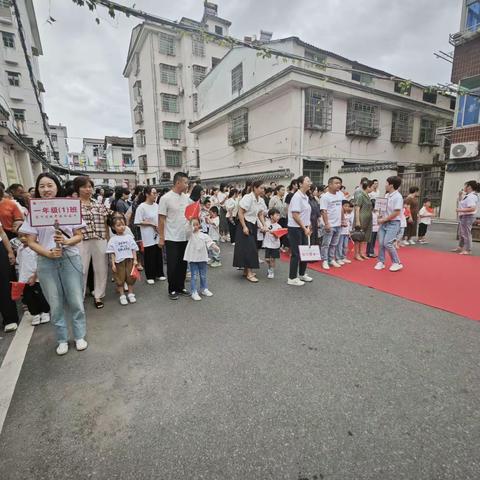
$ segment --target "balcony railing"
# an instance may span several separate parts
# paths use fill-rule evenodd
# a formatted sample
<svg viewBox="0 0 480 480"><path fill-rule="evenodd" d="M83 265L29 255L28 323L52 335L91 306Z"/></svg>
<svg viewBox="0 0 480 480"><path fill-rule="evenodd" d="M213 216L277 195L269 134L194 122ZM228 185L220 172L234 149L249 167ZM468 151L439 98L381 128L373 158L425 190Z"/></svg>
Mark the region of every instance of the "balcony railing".
<svg viewBox="0 0 480 480"><path fill-rule="evenodd" d="M446 126L437 128L436 131L436 136L446 136L451 134L453 130L453 126L451 124L450 126Z"/></svg>
<svg viewBox="0 0 480 480"><path fill-rule="evenodd" d="M469 29L459 32L454 33L449 35L449 42L452 46L456 47L461 45L471 40L480 35L480 25L477 25L476 29Z"/></svg>

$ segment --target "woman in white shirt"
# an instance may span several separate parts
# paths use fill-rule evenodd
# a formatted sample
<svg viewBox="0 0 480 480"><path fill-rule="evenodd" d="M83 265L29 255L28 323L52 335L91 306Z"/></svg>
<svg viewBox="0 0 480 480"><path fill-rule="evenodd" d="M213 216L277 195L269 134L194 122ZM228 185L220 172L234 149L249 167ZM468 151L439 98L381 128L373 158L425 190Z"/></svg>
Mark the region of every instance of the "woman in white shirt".
<svg viewBox="0 0 480 480"><path fill-rule="evenodd" d="M158 218L159 206L156 202L157 192L155 188L151 186L147 186L139 198L139 205L136 210L134 224L140 228L140 233L143 245L144 263L144 268L147 281L148 284L154 284L156 279L163 281L166 280L163 268L163 260L162 249L158 243Z"/></svg>
<svg viewBox="0 0 480 480"><path fill-rule="evenodd" d="M473 180L472 180L465 183L464 190L464 194L458 205L457 211L459 218L459 246L456 250L462 255L470 255L472 247L472 228L475 221L478 203L478 199L476 192L480 190L480 184Z"/></svg>
<svg viewBox="0 0 480 480"><path fill-rule="evenodd" d="M240 200L238 212L239 222L236 233L236 238L233 262L233 266L239 268L243 268L245 278L252 283L257 283L258 281L252 269L259 269L259 261L256 241L257 237L257 220L260 220L261 228L265 231L265 220L264 216L265 204L262 198L264 191L263 181L256 181L252 183L251 192L247 194Z"/></svg>
<svg viewBox="0 0 480 480"><path fill-rule="evenodd" d="M45 227L31 227L30 215L23 224L19 231L26 234L28 246L38 254L37 274L43 292L51 308L51 321L55 327L58 346L56 351L59 356L68 353L68 328L65 313L66 309L71 316L74 337L77 351L81 351L86 349L88 345L84 338L86 334L86 319L83 301L83 273L82 262L77 244L82 241L84 224L72 226L64 226L57 232L53 226ZM35 197L47 199L62 196L62 189L58 179L50 173L41 173L36 180Z"/></svg>

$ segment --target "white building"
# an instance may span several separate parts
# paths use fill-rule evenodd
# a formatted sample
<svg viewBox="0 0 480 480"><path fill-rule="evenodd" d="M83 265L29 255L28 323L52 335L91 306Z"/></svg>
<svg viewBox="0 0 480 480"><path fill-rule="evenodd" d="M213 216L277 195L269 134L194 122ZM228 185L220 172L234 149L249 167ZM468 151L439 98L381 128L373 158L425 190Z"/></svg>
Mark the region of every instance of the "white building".
<svg viewBox="0 0 480 480"><path fill-rule="evenodd" d="M66 126L64 126L60 125L49 125L50 138L52 142L54 149L53 154L55 159L63 166L68 166L68 153L69 149L67 139L68 139L68 135Z"/></svg>
<svg viewBox="0 0 480 480"><path fill-rule="evenodd" d="M35 178L42 170L41 160L47 166L47 162L30 147L36 146L38 141L43 141L42 151L46 151L47 139L44 131L48 129L47 116L43 113L43 100L42 95L45 90L40 79L38 57L43 53L32 0L17 0L22 26L21 32L10 0L0 0L0 31L2 48L0 50L0 105L2 112L2 120L0 130L0 179L6 184L21 183L27 186L32 186ZM29 61L28 64L21 42L21 33L24 38ZM34 79L33 85L30 77Z"/></svg>
<svg viewBox="0 0 480 480"><path fill-rule="evenodd" d="M104 148L106 163L106 169L109 171L117 171L121 172L126 171L135 171L136 169L135 161L133 155L133 141L132 137L126 137L106 136L104 142Z"/></svg>
<svg viewBox="0 0 480 480"><path fill-rule="evenodd" d="M307 173L317 184L324 183L328 177L340 173L349 189L353 189L362 175L382 179L417 165L431 165L444 159L443 140L436 137L436 128L452 121L454 107L450 98L426 91L418 84L413 84L404 92L400 83L390 80L391 74L367 66L305 43L294 36L264 44L269 49L286 52L324 64L328 67L300 60L290 61L272 54L269 59L258 55L256 50L246 47L237 47L231 50L214 70L210 72L198 87L198 120L191 124L191 132L199 137L201 180L206 183L239 183L250 177L261 178L286 182L292 177Z"/></svg>
<svg viewBox="0 0 480 480"><path fill-rule="evenodd" d="M139 182L153 184L170 181L173 173L179 170L187 171L192 176L198 174L199 155L197 138L188 129L188 124L197 118L198 99L196 87L228 51L230 47L211 42L205 42L202 37L152 22L146 22L133 28L124 76L128 78L134 140L134 157L139 170ZM228 36L231 23L217 16L217 5L206 2L203 20L199 22L186 18L181 18L180 24L206 29L219 35Z"/></svg>
<svg viewBox="0 0 480 480"><path fill-rule="evenodd" d="M106 167L105 150L104 139L88 138L83 138L83 144L82 151L80 156L79 161L80 166L87 170L91 170L107 168Z"/></svg>

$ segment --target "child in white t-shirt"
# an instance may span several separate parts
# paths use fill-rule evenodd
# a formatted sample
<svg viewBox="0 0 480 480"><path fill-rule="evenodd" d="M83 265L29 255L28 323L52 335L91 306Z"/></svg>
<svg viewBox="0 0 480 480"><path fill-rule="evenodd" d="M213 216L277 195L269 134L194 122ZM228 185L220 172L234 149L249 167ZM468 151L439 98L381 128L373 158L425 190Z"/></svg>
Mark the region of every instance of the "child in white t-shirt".
<svg viewBox="0 0 480 480"><path fill-rule="evenodd" d="M216 244L209 236L201 231L201 226L199 219L193 218L190 222L187 232L188 241L183 260L188 262L191 274L191 295L193 300L200 301L201 299L197 289L197 275L200 280L200 293L204 296L209 297L214 294L208 289L207 276L207 265L209 250L220 252L220 248Z"/></svg>
<svg viewBox="0 0 480 480"><path fill-rule="evenodd" d="M133 269L137 266L137 256L138 246L132 235L126 233L127 226L125 221L122 217L117 217L112 220L112 229L114 234L110 239L107 245L106 253L111 255L111 261L112 271L119 295L119 300L121 305L125 305L136 302L136 298L133 292L133 286L136 280L132 273ZM125 282L128 287L128 295L125 297L124 288Z"/></svg>
<svg viewBox="0 0 480 480"><path fill-rule="evenodd" d="M425 239L426 234L428 229L428 226L432 224L432 219L434 216L434 212L431 206L431 202L429 199L425 199L423 203L423 207L420 209L418 217L419 217L418 238L418 243L423 244L429 243Z"/></svg>
<svg viewBox="0 0 480 480"><path fill-rule="evenodd" d="M265 260L268 266L267 274L267 278L272 279L274 278L274 272L276 259L280 258L280 247L281 243L280 238L276 237L272 232L273 232L282 228L280 224L278 223L280 219L280 211L275 208L271 208L268 212L268 217L265 222L267 230L263 240L263 246L265 250Z"/></svg>
<svg viewBox="0 0 480 480"><path fill-rule="evenodd" d="M341 265L348 264L352 262L347 258L348 246L353 226L354 215L353 210L353 204L348 200L342 200L342 206L344 218L346 225L341 227L340 234L340 238L336 248L336 262Z"/></svg>
<svg viewBox="0 0 480 480"><path fill-rule="evenodd" d="M208 217L209 219L210 213L210 209L212 205L210 199L208 198L206 199L205 199L202 205L200 213L200 219L201 231L206 234L210 233L209 232L209 226L207 222Z"/></svg>
<svg viewBox="0 0 480 480"><path fill-rule="evenodd" d="M215 243L218 246L221 238L220 233L220 227L219 206L212 206L210 209L209 215L206 219L208 226L208 233L210 237ZM210 250L211 260L210 266L214 268L222 266L220 259L220 249L217 250Z"/></svg>

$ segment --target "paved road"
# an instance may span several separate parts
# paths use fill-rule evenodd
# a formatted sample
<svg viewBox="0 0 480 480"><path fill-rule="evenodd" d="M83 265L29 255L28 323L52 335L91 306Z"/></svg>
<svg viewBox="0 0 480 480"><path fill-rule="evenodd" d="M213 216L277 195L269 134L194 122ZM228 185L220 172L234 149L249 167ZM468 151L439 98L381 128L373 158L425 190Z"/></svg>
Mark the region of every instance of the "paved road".
<svg viewBox="0 0 480 480"><path fill-rule="evenodd" d="M51 328L43 326L35 330L0 439L0 476L2 480L31 479L209 479L287 479L472 480L480 478L480 437L479 424L480 372L479 363L480 323L313 272L315 282L300 289L286 286L286 265L280 266L277 279L252 286L230 266L232 249L225 247L224 268L209 272L214 297L197 303L185 298L173 303L166 298L166 284L138 287L138 305L121 307L112 295L101 313L88 306L89 349L82 353L71 351L64 359L55 356Z"/></svg>

